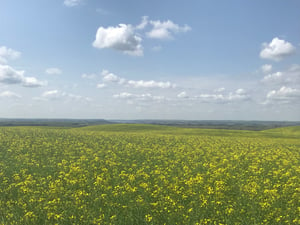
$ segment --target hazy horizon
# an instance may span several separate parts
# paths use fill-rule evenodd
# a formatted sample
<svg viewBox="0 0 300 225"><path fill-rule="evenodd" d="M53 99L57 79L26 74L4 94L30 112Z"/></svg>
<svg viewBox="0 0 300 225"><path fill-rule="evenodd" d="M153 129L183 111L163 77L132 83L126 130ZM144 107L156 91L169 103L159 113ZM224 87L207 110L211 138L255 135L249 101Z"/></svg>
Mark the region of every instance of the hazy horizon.
<svg viewBox="0 0 300 225"><path fill-rule="evenodd" d="M22 1L13 0L0 2L0 27L0 118L41 119L69 119L142 120L231 120L258 121L300 121L300 39L299 14L300 2L296 0L286 1L277 0L257 1L173 1L147 1L133 0L129 2L119 1L64 0L48 1Z"/></svg>
<svg viewBox="0 0 300 225"><path fill-rule="evenodd" d="M77 121L86 120L97 120L101 121L101 120L109 122L124 121L122 122L129 121L143 121L148 122L155 121L160 122L158 121L173 122L171 121L178 122L182 121L185 122L252 122L273 123L271 122L277 123L275 122L282 123L280 122L286 123L284 122L291 123L299 123L300 121L294 120L224 120L220 119L212 120L204 120L198 119L200 120L186 119L146 119L148 118L140 119L119 119L99 118L59 118L61 117L53 118L48 118L44 117L36 118L25 118L19 117L12 118L6 117L0 117L0 121L3 120L26 120L30 121L39 120L50 120L54 121L67 120L75 120L73 121L79 120Z"/></svg>

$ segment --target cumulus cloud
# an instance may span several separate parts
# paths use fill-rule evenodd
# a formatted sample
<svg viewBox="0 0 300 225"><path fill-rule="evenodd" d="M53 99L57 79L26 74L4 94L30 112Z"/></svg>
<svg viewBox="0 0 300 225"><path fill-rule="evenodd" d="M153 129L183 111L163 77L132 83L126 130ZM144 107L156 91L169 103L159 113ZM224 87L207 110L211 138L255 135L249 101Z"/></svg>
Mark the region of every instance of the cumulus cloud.
<svg viewBox="0 0 300 225"><path fill-rule="evenodd" d="M46 86L47 84L48 83L44 81L40 81L38 80L34 77L24 77L22 84L22 86L27 87L37 87Z"/></svg>
<svg viewBox="0 0 300 225"><path fill-rule="evenodd" d="M0 83L9 84L19 84L23 82L24 78L24 71L18 71L7 65L0 65Z"/></svg>
<svg viewBox="0 0 300 225"><path fill-rule="evenodd" d="M10 60L14 60L20 57L21 55L22 54L18 51L14 50L10 48L8 48L5 46L1 46L0 49L0 63L6 64L4 63L6 63Z"/></svg>
<svg viewBox="0 0 300 225"><path fill-rule="evenodd" d="M51 75L58 75L62 74L62 70L58 68L53 68L55 67L51 68L48 68L44 71L48 74Z"/></svg>
<svg viewBox="0 0 300 225"><path fill-rule="evenodd" d="M5 91L1 93L0 94L0 98L21 98L21 96L13 92L9 91Z"/></svg>
<svg viewBox="0 0 300 225"><path fill-rule="evenodd" d="M274 102L283 103L287 103L296 102L300 103L300 90L295 88L285 87L287 86L283 86L278 90L273 90L267 93L267 99L265 103L276 103Z"/></svg>
<svg viewBox="0 0 300 225"><path fill-rule="evenodd" d="M129 55L138 56L143 56L143 48L142 43L144 35L149 38L162 39L172 39L175 33L181 33L186 32L192 29L188 25L180 26L176 24L170 20L165 21L155 20L149 20L147 16L143 16L141 21L139 25L134 26L130 24L120 24L117 26L99 27L96 33L96 37L93 43L93 46L100 49L107 48L113 49ZM149 24L151 27L150 31L146 32L145 31ZM152 50L159 51L162 47L156 47Z"/></svg>
<svg viewBox="0 0 300 225"><path fill-rule="evenodd" d="M260 53L260 57L264 59L268 59L276 61L279 61L288 56L293 54L295 51L295 47L290 43L284 40L278 39L280 38L275 37L270 43L263 43L263 48Z"/></svg>
<svg viewBox="0 0 300 225"><path fill-rule="evenodd" d="M35 77L25 77L24 75L25 71L18 71L7 65L0 65L0 83L9 84L20 84L25 87L37 87L44 86L47 84L46 82L37 80Z"/></svg>
<svg viewBox="0 0 300 225"><path fill-rule="evenodd" d="M99 27L97 31L95 41L94 39L93 46L101 49L106 48L110 48L124 53L130 55L138 56L142 56L143 54L143 48L141 44L142 40L142 38L135 32L135 28L132 25L128 24L119 24L119 26L113 27Z"/></svg>
<svg viewBox="0 0 300 225"><path fill-rule="evenodd" d="M177 86L168 81L169 82L159 82L152 80L148 81L140 80L138 81L130 80L126 83L128 83L128 85L136 88L173 88Z"/></svg>
<svg viewBox="0 0 300 225"><path fill-rule="evenodd" d="M170 20L165 21L161 22L160 20L152 20L148 22L154 27L150 30L150 31L146 33L147 37L157 39L172 39L174 34L177 33L190 31L191 29L188 25L180 26L177 24L176 24Z"/></svg>
<svg viewBox="0 0 300 225"><path fill-rule="evenodd" d="M118 81L122 78L120 78L114 74L112 73L107 72L109 71L104 71L103 74L104 72L103 77L104 75L103 79L104 81L111 82L120 82Z"/></svg>
<svg viewBox="0 0 300 225"><path fill-rule="evenodd" d="M103 70L101 74L103 77L103 82L109 82L121 84L123 84L127 81L125 79L118 76L113 73L112 73L107 70Z"/></svg>
<svg viewBox="0 0 300 225"><path fill-rule="evenodd" d="M268 73L272 71L272 65L270 64L266 64L261 67L261 71L264 73Z"/></svg>
<svg viewBox="0 0 300 225"><path fill-rule="evenodd" d="M78 5L82 3L84 1L82 0L64 0L64 5L68 7L73 7Z"/></svg>

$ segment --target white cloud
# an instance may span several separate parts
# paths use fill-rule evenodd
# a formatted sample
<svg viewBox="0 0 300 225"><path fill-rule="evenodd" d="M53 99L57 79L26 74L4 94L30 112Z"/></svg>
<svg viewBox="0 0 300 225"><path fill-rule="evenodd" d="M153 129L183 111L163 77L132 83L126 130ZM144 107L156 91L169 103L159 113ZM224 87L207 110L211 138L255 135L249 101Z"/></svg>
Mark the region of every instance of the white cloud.
<svg viewBox="0 0 300 225"><path fill-rule="evenodd" d="M161 22L162 21L158 20L155 21L152 20L148 22L154 27L150 31L146 33L147 37L151 38L160 39L172 39L174 33L185 32L190 31L191 29L188 25L180 26L179 25L174 23L170 20L165 21Z"/></svg>
<svg viewBox="0 0 300 225"><path fill-rule="evenodd" d="M34 77L24 77L22 84L22 86L27 87L37 87L46 86L47 84L48 83L44 81L40 81L38 80Z"/></svg>
<svg viewBox="0 0 300 225"><path fill-rule="evenodd" d="M64 5L68 7L73 7L78 5L82 3L84 1L82 0L64 0Z"/></svg>
<svg viewBox="0 0 300 225"><path fill-rule="evenodd" d="M101 74L103 77L103 82L109 82L121 84L124 84L126 80L125 79L118 76L113 73L112 73L107 70L103 70Z"/></svg>
<svg viewBox="0 0 300 225"><path fill-rule="evenodd" d="M105 86L103 85L109 83L113 83L127 87L142 88L164 88L162 89L171 88L175 88L176 86L176 84L174 84L168 81L166 82L162 82L151 80L147 81L141 80L127 80L107 70L103 70L101 73L102 77L103 75L102 81L105 83L103 84L99 83L100 87L101 88Z"/></svg>
<svg viewBox="0 0 300 225"><path fill-rule="evenodd" d="M270 64L266 64L261 67L261 71L264 73L268 73L272 71L272 65Z"/></svg>
<svg viewBox="0 0 300 225"><path fill-rule="evenodd" d="M266 75L262 80L263 83L268 84L287 85L295 85L300 84L300 66L296 64L294 65L293 65L285 71L280 71L270 74Z"/></svg>
<svg viewBox="0 0 300 225"><path fill-rule="evenodd" d="M44 71L48 74L51 75L58 75L62 74L62 70L58 68L48 68Z"/></svg>
<svg viewBox="0 0 300 225"><path fill-rule="evenodd" d="M149 93L141 94L134 94L126 92L121 92L123 93L113 95L114 98L130 100L143 101L150 101L161 102L167 100L167 98L163 96L153 96L153 95Z"/></svg>
<svg viewBox="0 0 300 225"><path fill-rule="evenodd" d="M101 89L102 88L106 87L106 84L102 83L98 83L100 84L97 84L97 88Z"/></svg>
<svg viewBox="0 0 300 225"><path fill-rule="evenodd" d="M133 97L136 95L127 92L123 92L123 93L113 95L114 98L128 99Z"/></svg>
<svg viewBox="0 0 300 225"><path fill-rule="evenodd" d="M138 56L142 56L143 54L143 48L141 44L142 40L142 39L139 35L135 33L135 29L132 25L128 24L119 24L119 26L115 27L109 27L105 28L103 27L99 27L96 34L96 38L93 43L93 46L97 48L103 49L104 48L110 48L124 53L130 55Z"/></svg>
<svg viewBox="0 0 300 225"><path fill-rule="evenodd" d="M142 20L140 24L136 26L136 29L141 30L145 29L145 28L148 24L149 23L148 18L148 16L144 16L143 15Z"/></svg>
<svg viewBox="0 0 300 225"><path fill-rule="evenodd" d="M61 97L65 95L65 94L57 90L52 90L50 91L46 91L42 94L42 98L43 97L51 99L56 99Z"/></svg>
<svg viewBox="0 0 300 225"><path fill-rule="evenodd" d="M18 71L7 65L0 65L0 83L9 84L20 84L25 87L37 87L44 86L48 83L42 81L38 81L35 77L25 77L24 75L25 71Z"/></svg>
<svg viewBox="0 0 300 225"><path fill-rule="evenodd" d="M277 72L275 73L266 75L262 80L262 82L268 82L266 83L278 81L282 80L283 76L283 73L281 72Z"/></svg>
<svg viewBox="0 0 300 225"><path fill-rule="evenodd" d="M99 27L96 33L96 37L93 43L93 46L100 49L107 48L113 49L121 52L125 54L136 56L143 56L143 48L142 44L143 38L141 37L145 35L150 38L161 39L172 39L175 33L180 33L189 31L191 29L188 25L180 26L174 23L170 20L165 21L161 22L160 20L151 20L149 21L147 16L143 16L141 22L136 26L129 24L120 24L114 27L112 26L106 27ZM152 26L151 31L144 33L146 28L149 24ZM162 48L157 46L152 49L154 51L158 51Z"/></svg>
<svg viewBox="0 0 300 225"><path fill-rule="evenodd" d="M245 95L246 93L246 91L244 89L240 88L241 89L237 89L235 92L236 95Z"/></svg>
<svg viewBox="0 0 300 225"><path fill-rule="evenodd" d="M0 94L0 98L21 98L21 96L13 92L9 91L5 91L1 93Z"/></svg>
<svg viewBox="0 0 300 225"><path fill-rule="evenodd" d="M300 90L298 89L283 86L278 90L273 90L267 93L267 101L264 103L270 103L274 102L285 103L297 102L300 103Z"/></svg>
<svg viewBox="0 0 300 225"><path fill-rule="evenodd" d="M263 46L264 47L260 53L260 57L266 59L274 60L275 61L279 61L295 52L295 47L290 43L284 40L278 39L280 38L275 37L270 43L264 43Z"/></svg>
<svg viewBox="0 0 300 225"><path fill-rule="evenodd" d="M231 92L226 95L227 94L220 94L222 93L216 94L202 94L194 97L194 99L198 99L204 102L209 103L228 103L242 101L247 101L251 99L250 97L244 89L238 89L234 92Z"/></svg>
<svg viewBox="0 0 300 225"><path fill-rule="evenodd" d="M148 81L140 80L138 81L130 80L127 82L129 86L132 86L136 88L173 88L177 86L168 81L169 82L157 82L153 80Z"/></svg>
<svg viewBox="0 0 300 225"><path fill-rule="evenodd" d="M71 93L67 93L63 91L57 90L52 90L48 91L45 91L41 96L41 98L34 98L37 100L64 100L79 101L83 100L84 101L91 101L91 99L87 97L79 96L81 95L76 95Z"/></svg>
<svg viewBox="0 0 300 225"><path fill-rule="evenodd" d="M7 65L0 65L0 83L9 84L19 84L23 82L24 78L24 72L26 71L18 71Z"/></svg>
<svg viewBox="0 0 300 225"><path fill-rule="evenodd" d="M22 54L18 51L14 50L10 48L8 48L5 46L1 46L0 49L0 63L4 63L4 64L8 62L8 60L14 60L20 57L21 55Z"/></svg>
<svg viewBox="0 0 300 225"><path fill-rule="evenodd" d="M196 98L202 100L206 102L210 102L223 101L225 100L225 97L221 94L201 94L198 96L196 96Z"/></svg>
<svg viewBox="0 0 300 225"><path fill-rule="evenodd" d="M106 28L104 27L99 27L96 33L96 37L93 43L93 46L101 49L106 48L110 48L124 53L130 55L139 56L143 55L142 39L141 35L136 32L139 30L144 30L148 24L152 24L152 29L145 35L150 38L163 39L172 39L175 33L184 32L191 30L191 29L188 25L180 26L174 23L170 20L164 21L162 22L158 20L155 21L151 20L149 21L147 16L143 16L141 23L136 26L129 24L119 24L118 26L114 27L111 26ZM160 46L153 49L156 50L160 50Z"/></svg>
<svg viewBox="0 0 300 225"><path fill-rule="evenodd" d="M185 91L182 92L177 95L178 98L189 98L189 97Z"/></svg>
<svg viewBox="0 0 300 225"><path fill-rule="evenodd" d="M250 97L244 89L238 89L233 93L229 93L229 94L227 98L229 101L244 100L249 100L250 98Z"/></svg>
<svg viewBox="0 0 300 225"><path fill-rule="evenodd" d="M103 76L103 81L110 82L119 82L120 78L114 74L112 73L107 72L109 71L104 71L103 74L104 78Z"/></svg>

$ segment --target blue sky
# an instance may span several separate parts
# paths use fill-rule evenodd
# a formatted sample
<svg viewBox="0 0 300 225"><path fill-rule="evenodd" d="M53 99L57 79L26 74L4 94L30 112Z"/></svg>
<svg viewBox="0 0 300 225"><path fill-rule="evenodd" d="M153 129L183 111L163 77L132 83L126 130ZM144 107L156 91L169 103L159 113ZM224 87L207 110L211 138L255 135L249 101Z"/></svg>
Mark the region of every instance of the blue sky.
<svg viewBox="0 0 300 225"><path fill-rule="evenodd" d="M300 120L300 16L299 12L300 2L296 0L237 1L180 1L112 0L108 1L84 0L29 0L25 1L9 0L1 0L0 8L0 118L93 118L116 119L137 119L260 120Z"/></svg>

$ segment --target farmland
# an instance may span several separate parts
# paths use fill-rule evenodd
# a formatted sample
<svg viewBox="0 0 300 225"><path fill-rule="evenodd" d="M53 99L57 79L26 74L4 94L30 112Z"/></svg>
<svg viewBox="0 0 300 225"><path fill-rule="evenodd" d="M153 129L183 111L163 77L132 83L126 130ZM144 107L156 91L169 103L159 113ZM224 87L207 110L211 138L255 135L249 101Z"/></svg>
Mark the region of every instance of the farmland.
<svg viewBox="0 0 300 225"><path fill-rule="evenodd" d="M300 224L300 127L290 127L259 131L246 131L210 129L181 128L153 125L144 125L117 124L92 126L80 128L38 127L0 127L0 224L179 224Z"/></svg>

